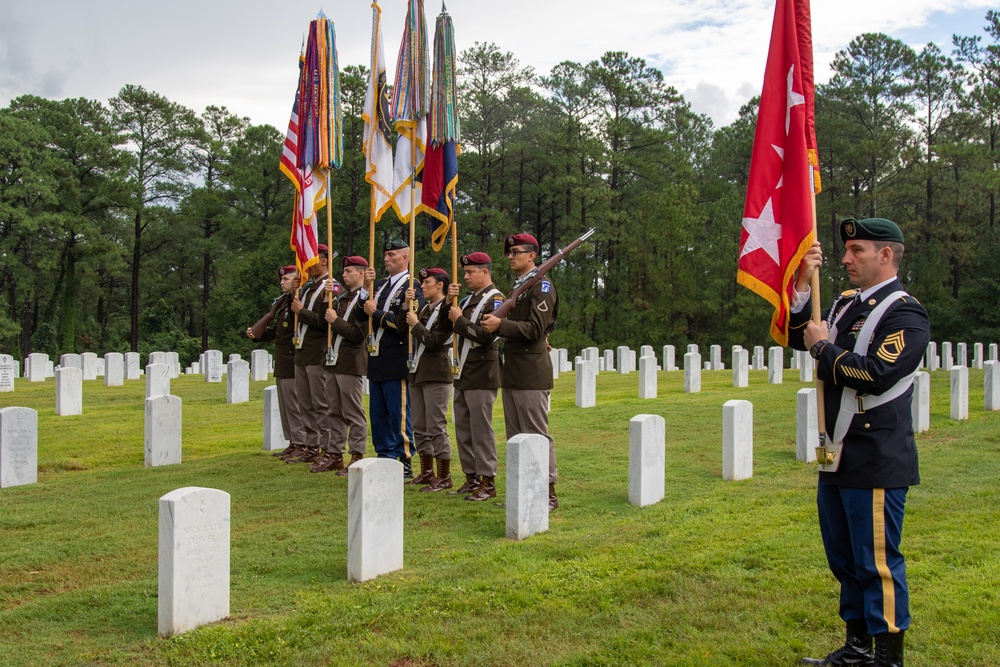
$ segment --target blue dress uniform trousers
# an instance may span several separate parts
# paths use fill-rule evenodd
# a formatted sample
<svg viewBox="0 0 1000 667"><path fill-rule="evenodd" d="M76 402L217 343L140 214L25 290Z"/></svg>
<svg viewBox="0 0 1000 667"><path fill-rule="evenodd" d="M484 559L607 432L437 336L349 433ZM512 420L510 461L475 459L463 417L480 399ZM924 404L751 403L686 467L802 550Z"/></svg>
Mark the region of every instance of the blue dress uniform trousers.
<svg viewBox="0 0 1000 667"><path fill-rule="evenodd" d="M413 441L411 421L411 413L407 391L407 380L369 381L371 427L372 441L378 457L397 459L402 457L411 458L413 449Z"/></svg>
<svg viewBox="0 0 1000 667"><path fill-rule="evenodd" d="M854 488L827 483L820 475L817 496L821 533L830 569L841 585L840 615L844 621L865 620L870 634L895 633L909 628L910 620L904 558L899 550L907 488L880 489Z"/></svg>

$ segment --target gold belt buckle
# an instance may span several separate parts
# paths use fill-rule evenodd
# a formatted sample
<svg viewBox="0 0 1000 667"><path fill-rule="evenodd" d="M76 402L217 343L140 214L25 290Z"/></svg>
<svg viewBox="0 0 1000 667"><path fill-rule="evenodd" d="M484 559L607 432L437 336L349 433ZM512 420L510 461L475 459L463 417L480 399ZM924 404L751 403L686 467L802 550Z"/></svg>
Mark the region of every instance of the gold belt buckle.
<svg viewBox="0 0 1000 667"><path fill-rule="evenodd" d="M822 465L828 465L834 463L835 459L835 454L828 449L824 444L815 448L816 456L818 463Z"/></svg>

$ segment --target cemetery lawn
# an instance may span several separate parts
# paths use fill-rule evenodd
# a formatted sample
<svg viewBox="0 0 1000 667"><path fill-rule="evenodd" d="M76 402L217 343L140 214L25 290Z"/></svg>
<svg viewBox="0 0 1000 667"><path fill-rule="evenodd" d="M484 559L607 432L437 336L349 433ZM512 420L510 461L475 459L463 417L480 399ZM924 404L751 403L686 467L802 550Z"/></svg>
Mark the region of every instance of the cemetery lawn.
<svg viewBox="0 0 1000 667"><path fill-rule="evenodd" d="M84 415L55 417L53 379L34 384L18 379L15 393L0 394L0 407L27 406L39 411L39 483L0 490L0 665L389 665L403 667L581 665L792 666L804 655L823 656L842 642L843 626L837 615L838 586L826 566L817 525L815 501L816 468L795 460L797 372L785 370L785 385L767 386L766 371L750 371L750 389L732 389L732 371L704 372L701 394L683 394L683 372L660 373L658 399L638 400L638 374L598 376L596 409L574 408L575 375L562 374L553 393L551 427L558 451L560 508L550 516L549 531L520 542L505 539L505 511L499 506L405 488L405 569L359 585L346 583L347 479L281 463L261 449L263 382L251 383L251 403L227 406L224 384L205 384L199 375L172 380L172 393L183 398L183 464L151 469L143 468L143 381L105 389L101 380L84 382ZM902 549L907 558L913 624L906 646L909 666L996 667L1000 660L1000 413L983 413L983 371L970 370L970 421L949 420L949 374L932 373L931 432L918 435L923 483L909 491ZM157 562L158 498L185 485L218 488L231 494L231 617L168 640L157 638ZM640 510L627 501L629 419L643 413L661 414L666 420L666 500ZM722 403L737 397L754 403L754 478L736 483L721 480ZM504 451L501 445L498 501L504 497ZM503 442L502 409L498 399L494 421Z"/></svg>

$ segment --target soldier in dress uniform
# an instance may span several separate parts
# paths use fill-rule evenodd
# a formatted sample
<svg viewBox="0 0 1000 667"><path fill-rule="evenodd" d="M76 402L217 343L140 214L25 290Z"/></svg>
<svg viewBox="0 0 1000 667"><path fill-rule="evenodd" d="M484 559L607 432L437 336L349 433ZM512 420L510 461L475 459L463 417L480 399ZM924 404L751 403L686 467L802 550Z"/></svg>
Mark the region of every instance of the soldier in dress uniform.
<svg viewBox="0 0 1000 667"><path fill-rule="evenodd" d="M439 268L423 268L419 273L425 304L417 314L407 304L406 321L414 340L414 358L411 366L408 385L412 408L412 422L415 446L420 458L421 472L407 483L428 485L421 490L437 491L452 487L450 475L451 448L447 430L447 410L452 386L451 357L452 324L449 319L445 293L450 282L447 272ZM415 289L406 289L405 296L408 304L415 297ZM434 469L435 461L438 471L436 476Z"/></svg>
<svg viewBox="0 0 1000 667"><path fill-rule="evenodd" d="M368 261L359 256L348 256L343 259L343 283L346 289L341 291L333 308L327 308L324 319L332 326L333 340L326 369L331 373L327 383L327 397L331 424L330 449L336 457L331 457L326 469L337 469L337 475L346 476L349 467L364 457L367 438L367 420L362 406L363 378L367 371L368 356L365 341L367 333L367 318L362 307L369 294L363 289L364 269L368 267ZM350 463L336 467L338 460L342 463L346 444L351 454ZM335 283L328 281L327 286L335 289Z"/></svg>
<svg viewBox="0 0 1000 667"><path fill-rule="evenodd" d="M508 440L518 434L531 433L543 435L549 440L549 511L559 507L556 494L557 472L554 442L548 431L548 409L549 395L553 385L551 360L548 353L547 339L554 326L557 314L557 295L551 280L546 276L520 295L507 317L502 320L491 314L484 315L481 321L486 332L495 333L504 339L504 351L502 365L503 406ZM508 236L505 240L504 249L510 268L517 276L512 288L512 292L537 274L535 259L539 250L538 242L531 234L523 233Z"/></svg>
<svg viewBox="0 0 1000 667"><path fill-rule="evenodd" d="M855 289L838 296L819 325L811 321L809 278L823 260L818 242L807 252L800 264L790 324L789 344L796 349L809 350L817 362L817 375L824 383L824 408L834 461L821 466L817 494L820 528L829 566L841 585L840 615L846 624L846 644L824 658L802 660L812 665L875 665L879 667L903 667L903 637L910 624L904 557L899 550L907 489L919 482L918 461L911 416L912 380L931 336L926 310L904 290L897 276L905 242L898 225L884 218L845 219L840 226L845 252L842 262Z"/></svg>
<svg viewBox="0 0 1000 667"><path fill-rule="evenodd" d="M404 239L385 242L383 257L388 276L374 285L374 295L365 302L364 309L373 324L373 339L368 342L369 355L368 370L370 401L370 419L373 444L378 457L396 459L404 464L404 478L412 478L411 463L413 437L407 383L409 344L404 309L404 293L409 284L409 245ZM423 304L422 291L415 284L415 294L419 309ZM366 269L366 282L376 280L375 270L370 267Z"/></svg>
<svg viewBox="0 0 1000 667"><path fill-rule="evenodd" d="M295 264L278 268L281 294L272 305L277 307L273 318L259 339L254 338L251 326L246 331L248 338L262 342L274 340L274 373L277 389L278 403L283 435L289 446L273 455L282 458L301 455L304 449L305 434L295 390L294 339L295 335L293 314L290 308L293 294L298 286L298 273Z"/></svg>
<svg viewBox="0 0 1000 667"><path fill-rule="evenodd" d="M491 258L484 252L473 252L461 257L465 284L472 291L455 306L451 306L448 315L459 338L458 359L454 384L454 413L456 440L460 462L467 481L453 493L466 495L466 500L484 500L495 496L495 481L497 466L496 436L492 424L493 408L500 385L500 368L497 338L481 326L480 319L502 303L504 296L493 284L491 275L492 265ZM448 299L459 296L460 285L454 283L449 286ZM492 493L489 484L480 492L480 481L483 477L491 479Z"/></svg>
<svg viewBox="0 0 1000 667"><path fill-rule="evenodd" d="M292 302L291 308L298 316L298 334L300 345L295 354L296 376L296 392L298 396L306 432L306 452L292 461L312 463L311 471L322 469L338 469L343 466L342 456L338 467L336 463L337 455L329 450L331 425L327 397L327 383L329 374L325 367L328 325L324 318L327 292L325 282L328 278L327 247L321 243L318 247L318 262L308 268L309 279ZM342 290L339 284L334 281L333 293L335 299Z"/></svg>

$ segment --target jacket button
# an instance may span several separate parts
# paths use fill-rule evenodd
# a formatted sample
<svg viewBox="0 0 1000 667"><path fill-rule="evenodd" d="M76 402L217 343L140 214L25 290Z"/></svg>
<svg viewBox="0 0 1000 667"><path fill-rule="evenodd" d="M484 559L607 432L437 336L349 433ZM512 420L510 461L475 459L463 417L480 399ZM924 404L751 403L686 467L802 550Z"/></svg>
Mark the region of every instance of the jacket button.
<svg viewBox="0 0 1000 667"><path fill-rule="evenodd" d="M870 423L865 423L865 427L866 429L870 429L871 427Z"/></svg>

